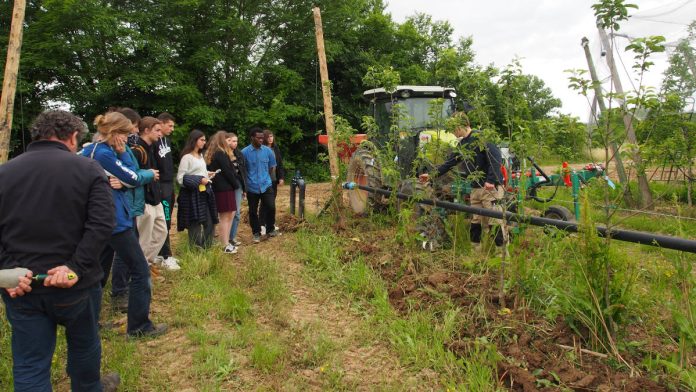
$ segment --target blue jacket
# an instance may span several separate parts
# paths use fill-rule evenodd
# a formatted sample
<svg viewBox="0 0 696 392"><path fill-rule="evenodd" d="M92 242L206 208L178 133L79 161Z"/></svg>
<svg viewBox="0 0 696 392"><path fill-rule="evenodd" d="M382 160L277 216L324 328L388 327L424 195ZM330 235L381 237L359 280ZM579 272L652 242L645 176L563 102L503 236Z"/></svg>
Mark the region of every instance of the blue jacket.
<svg viewBox="0 0 696 392"><path fill-rule="evenodd" d="M126 197L128 201L128 205L130 206L131 215L134 217L140 216L144 214L145 196L145 191L144 186L141 185L136 187L132 188L126 190ZM130 147L126 145L126 152L128 152L135 165L138 173L144 176L148 176L149 175L144 173L147 173L152 176L152 172L148 170L144 170L140 169L136 159ZM149 181L145 181L144 184L151 182Z"/></svg>
<svg viewBox="0 0 696 392"><path fill-rule="evenodd" d="M155 175L150 171L138 170L137 165L132 158L128 151L118 154L107 144L100 142L86 146L81 153L84 156L91 157L97 161L106 172L108 176L113 176L117 178L126 185L133 187L137 187L153 180ZM117 234L133 228L133 216L131 210L130 205L126 196L127 189L112 190L112 194L115 208L116 225L111 234Z"/></svg>

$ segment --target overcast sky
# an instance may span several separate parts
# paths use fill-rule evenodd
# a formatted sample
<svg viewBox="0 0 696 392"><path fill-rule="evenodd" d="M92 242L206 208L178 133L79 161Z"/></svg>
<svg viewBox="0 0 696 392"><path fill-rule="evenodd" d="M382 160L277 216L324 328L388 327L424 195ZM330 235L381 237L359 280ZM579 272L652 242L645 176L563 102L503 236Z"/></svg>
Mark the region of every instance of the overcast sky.
<svg viewBox="0 0 696 392"><path fill-rule="evenodd" d="M601 78L610 75L604 59L600 54L599 39L591 6L595 1L583 0L487 0L483 1L449 0L388 0L387 10L396 22L402 23L407 17L419 12L432 15L435 20L448 20L453 27L455 40L462 36L472 36L477 63L483 65L493 63L501 69L517 55L521 60L523 72L541 77L563 103L561 112L574 114L586 122L589 112L589 106L585 98L568 89L568 75L565 69L588 68L580 42L583 35L589 39L594 60ZM632 18L624 22L619 32L632 37L641 37L649 35L664 35L669 43L685 36L688 23L696 18L696 0L631 0L626 2L638 5L639 9L630 11ZM668 54L661 54L654 57L656 64L647 79L647 84L659 88L667 62ZM621 50L626 68L631 69L632 56L622 53L629 41L623 38L617 38L617 43ZM625 91L631 86L629 78L617 60Z"/></svg>

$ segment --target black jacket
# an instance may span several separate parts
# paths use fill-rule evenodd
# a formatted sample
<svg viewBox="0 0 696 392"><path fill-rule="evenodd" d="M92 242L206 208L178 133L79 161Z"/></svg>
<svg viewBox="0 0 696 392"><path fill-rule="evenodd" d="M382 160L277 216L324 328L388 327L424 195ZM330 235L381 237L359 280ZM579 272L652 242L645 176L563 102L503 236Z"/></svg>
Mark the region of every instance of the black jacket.
<svg viewBox="0 0 696 392"><path fill-rule="evenodd" d="M273 182L277 182L282 179L283 181L285 178L285 171L283 162L281 154L279 149L275 142L271 148L273 150L276 161L275 176L275 181Z"/></svg>
<svg viewBox="0 0 696 392"><path fill-rule="evenodd" d="M501 172L502 160L500 149L494 143L486 143L483 149L478 139L480 135L480 131L473 131L466 137L461 139L457 146L457 150L453 152L443 164L437 168L438 175L442 175L458 164L460 171L458 174L471 181L473 188L483 188L485 181L495 185L502 185L503 181ZM462 151L467 151L472 155L462 154Z"/></svg>
<svg viewBox="0 0 696 392"><path fill-rule="evenodd" d="M211 163L207 165L208 171L215 171L219 169L222 171L212 179L212 187L214 192L232 191L238 189L242 186L239 179L235 173L236 170L233 165L228 155L222 151L216 151L213 155Z"/></svg>
<svg viewBox="0 0 696 392"><path fill-rule="evenodd" d="M138 162L140 169L154 169L159 170L155 156L156 142L149 146L141 137L135 146L132 146L132 151ZM155 206L161 203L162 197L161 187L159 181L154 181L153 181L145 185L144 184L145 194L145 201L147 204Z"/></svg>
<svg viewBox="0 0 696 392"><path fill-rule="evenodd" d="M98 258L110 236L115 223L115 211L110 188L104 171L97 161L71 153L63 143L51 141L38 141L30 144L25 153L0 166L0 269L24 267L33 271L35 276L57 266L66 265L78 275L80 281L71 289L83 289L98 283L104 274ZM45 293L63 289L46 287L35 283L32 293Z"/></svg>
<svg viewBox="0 0 696 392"><path fill-rule="evenodd" d="M170 145L170 139L163 136L155 145L155 157L160 176L160 182L173 183L176 176L176 172L174 169L174 164L171 146Z"/></svg>
<svg viewBox="0 0 696 392"><path fill-rule="evenodd" d="M236 168L235 175L237 176L242 187L244 193L248 187L246 182L247 174L247 169L246 160L244 156L239 149L236 149L233 151L236 158L232 165Z"/></svg>

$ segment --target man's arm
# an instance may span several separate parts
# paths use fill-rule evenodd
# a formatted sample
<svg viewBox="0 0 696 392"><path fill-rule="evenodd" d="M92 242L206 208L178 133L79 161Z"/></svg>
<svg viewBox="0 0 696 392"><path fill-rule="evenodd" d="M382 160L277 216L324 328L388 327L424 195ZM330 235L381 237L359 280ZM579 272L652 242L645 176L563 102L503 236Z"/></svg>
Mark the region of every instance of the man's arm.
<svg viewBox="0 0 696 392"><path fill-rule="evenodd" d="M502 155L500 150L496 144L492 143L486 143L486 155L489 164L485 180L488 183L496 185L502 185L503 183L501 170L502 162Z"/></svg>

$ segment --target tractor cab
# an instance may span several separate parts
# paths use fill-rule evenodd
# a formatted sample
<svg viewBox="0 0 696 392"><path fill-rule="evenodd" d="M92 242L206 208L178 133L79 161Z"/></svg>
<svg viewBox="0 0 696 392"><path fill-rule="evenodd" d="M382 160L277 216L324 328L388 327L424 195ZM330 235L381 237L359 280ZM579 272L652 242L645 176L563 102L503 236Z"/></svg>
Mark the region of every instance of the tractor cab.
<svg viewBox="0 0 696 392"><path fill-rule="evenodd" d="M451 144L456 144L456 138L450 133L442 132L442 123L454 113L455 109L454 99L457 95L454 88L434 86L405 86L396 86L396 91L389 93L383 88L372 89L364 92L362 97L370 103L370 114L375 118L379 131L378 139L371 141L380 148L384 148L389 140L399 140L394 146L399 168L402 175L409 175L412 171L413 162L417 155L418 148L435 139L441 140ZM436 110L431 107L436 99L443 99ZM400 113L393 113L399 107ZM395 119L399 124L394 125Z"/></svg>

